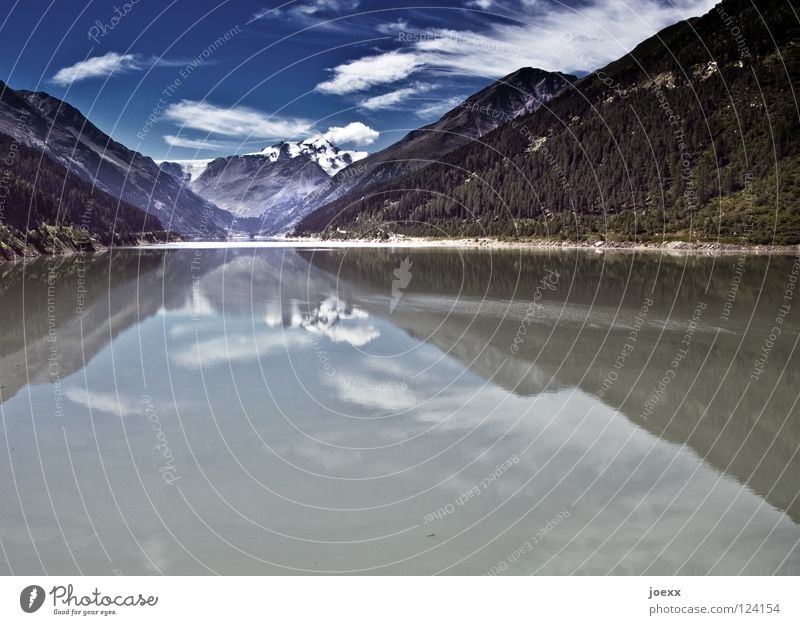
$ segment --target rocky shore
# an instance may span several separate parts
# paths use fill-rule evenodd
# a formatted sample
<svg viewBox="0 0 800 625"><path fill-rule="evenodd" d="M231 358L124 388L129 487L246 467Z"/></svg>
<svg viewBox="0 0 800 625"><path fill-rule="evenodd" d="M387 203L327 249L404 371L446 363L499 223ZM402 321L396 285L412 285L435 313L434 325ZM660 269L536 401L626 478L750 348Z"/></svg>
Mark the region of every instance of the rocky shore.
<svg viewBox="0 0 800 625"><path fill-rule="evenodd" d="M598 252L611 251L639 251L713 253L790 254L800 252L800 245L747 244L707 241L686 241L674 240L661 243L655 242L640 242L593 240L566 241L550 239L536 239L510 240L487 238L450 238L412 237L401 235L389 235L385 237L358 238L286 237L286 241L304 242L315 241L323 245L327 243L399 246L460 247L495 249L507 248L514 249L576 249L593 250Z"/></svg>
<svg viewBox="0 0 800 625"><path fill-rule="evenodd" d="M0 261L16 260L46 255L65 255L80 252L101 252L116 244L125 246L169 242L182 240L180 236L171 232L162 231L138 233L136 236L114 237L108 242L103 242L95 235L85 232L76 226L59 226L41 225L25 233L0 223Z"/></svg>

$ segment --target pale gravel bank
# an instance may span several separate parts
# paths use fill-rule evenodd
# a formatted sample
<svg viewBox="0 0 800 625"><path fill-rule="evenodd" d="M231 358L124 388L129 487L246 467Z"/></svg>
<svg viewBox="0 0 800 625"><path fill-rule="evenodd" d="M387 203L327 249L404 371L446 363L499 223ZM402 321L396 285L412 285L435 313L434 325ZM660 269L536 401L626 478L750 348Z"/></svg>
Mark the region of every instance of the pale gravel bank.
<svg viewBox="0 0 800 625"><path fill-rule="evenodd" d="M395 235L385 239L324 239L316 237L288 237L280 239L288 244L295 244L334 247L414 247L508 249L575 250L584 250L600 252L618 252L633 251L723 254L793 254L800 253L800 245L748 245L700 241L696 242L676 241L661 243L612 242L604 241L559 241L540 239L510 241L488 238L473 238L447 239L399 236Z"/></svg>

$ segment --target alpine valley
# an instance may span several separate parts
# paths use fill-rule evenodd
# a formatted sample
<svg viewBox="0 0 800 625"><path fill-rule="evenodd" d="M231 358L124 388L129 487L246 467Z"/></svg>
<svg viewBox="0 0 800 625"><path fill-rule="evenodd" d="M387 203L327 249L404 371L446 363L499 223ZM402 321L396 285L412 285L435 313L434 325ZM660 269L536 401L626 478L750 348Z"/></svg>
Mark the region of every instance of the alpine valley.
<svg viewBox="0 0 800 625"><path fill-rule="evenodd" d="M275 236L288 233L305 217L327 202L366 186L373 180L390 181L482 136L516 117L534 111L563 91L576 77L524 67L458 104L434 123L409 133L405 138L377 153L341 149L320 135L297 141L283 141L253 153L209 159L155 161L113 140L72 106L45 93L18 92L3 84L0 96L0 136L11 145L23 144L71 187L84 180L93 194L105 201L116 198L121 203L101 225L87 224L95 244L164 238L216 239L247 235ZM52 231L79 226L85 209L60 210L50 207L36 223L6 219L6 255L64 251L78 244L24 245L26 231L47 226ZM11 167L5 174L20 184L37 188L37 196L17 204L39 215L46 191L36 176L37 167ZM148 213L147 230L131 223L133 217ZM49 195L48 201L57 206L59 198ZM149 230L166 232L161 238ZM46 235L32 235L34 243ZM125 217L114 222L113 213ZM108 236L113 221L113 238Z"/></svg>
<svg viewBox="0 0 800 625"><path fill-rule="evenodd" d="M12 210L7 201L2 215L4 256L64 251L80 244L67 230L80 226L87 201L97 205L81 230L96 245L175 238L218 239L241 236L315 236L343 238L385 238L391 234L460 237L661 242L677 239L789 244L800 242L799 133L792 82L798 71L798 41L788 3L766 0L757 8L747 0L725 0L706 15L674 24L639 45L626 56L582 77L526 67L506 76L464 100L445 101L452 107L438 121L407 133L402 139L375 153L341 149L320 133L304 139L290 138L255 152L209 159L156 161L115 141L71 105L42 92L17 91L0 82L0 137L19 158L11 159L3 178L17 190ZM58 181L75 192L67 199L60 194ZM56 234L63 239L60 244L36 243ZM728 35L733 24L741 35L735 40Z"/></svg>

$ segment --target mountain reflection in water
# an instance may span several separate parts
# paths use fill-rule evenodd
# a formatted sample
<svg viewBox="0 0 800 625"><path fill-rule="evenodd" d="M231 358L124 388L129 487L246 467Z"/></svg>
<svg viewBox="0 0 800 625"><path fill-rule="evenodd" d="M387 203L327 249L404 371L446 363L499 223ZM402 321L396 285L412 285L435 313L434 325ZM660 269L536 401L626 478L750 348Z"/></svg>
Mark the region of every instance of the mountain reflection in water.
<svg viewBox="0 0 800 625"><path fill-rule="evenodd" d="M798 573L800 558L799 368L796 353L800 305L790 310L760 375L753 373L781 305L794 257L748 257L729 314L725 310L739 258L503 250L255 247L251 248L119 250L111 254L0 265L3 447L0 473L2 570L19 574L284 573L288 572L625 574Z"/></svg>

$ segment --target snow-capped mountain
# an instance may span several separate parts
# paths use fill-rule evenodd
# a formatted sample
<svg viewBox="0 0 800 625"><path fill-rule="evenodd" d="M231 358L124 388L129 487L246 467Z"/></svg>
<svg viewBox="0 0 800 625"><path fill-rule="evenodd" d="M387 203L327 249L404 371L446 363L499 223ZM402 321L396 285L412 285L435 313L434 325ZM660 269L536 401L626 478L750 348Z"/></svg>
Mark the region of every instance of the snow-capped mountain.
<svg viewBox="0 0 800 625"><path fill-rule="evenodd" d="M248 230L274 234L288 229L306 214L300 207L307 196L330 183L332 176L356 161L367 157L367 152L342 150L323 137L316 136L299 142L281 142L254 153L212 159L167 161L159 163L163 171L185 182L193 192L242 218L248 218Z"/></svg>
<svg viewBox="0 0 800 625"><path fill-rule="evenodd" d="M193 160L179 160L159 163L161 168L168 173L179 180L188 183L199 178L208 166L214 159L197 159Z"/></svg>
<svg viewBox="0 0 800 625"><path fill-rule="evenodd" d="M376 182L385 181L436 160L521 115L533 111L566 89L576 77L559 73L523 67L459 103L436 122L412 132L396 143L375 154L340 149L320 135L296 142L280 142L255 153L205 160L162 162L161 169L185 182L193 192L235 214L240 228L270 234L285 232L312 212L348 192L356 193Z"/></svg>
<svg viewBox="0 0 800 625"><path fill-rule="evenodd" d="M281 142L275 145L268 147L255 155L265 155L273 162L285 157L294 158L305 156L318 164L329 176L333 176L340 171L351 164L368 156L368 152L342 150L323 137L317 136L301 142Z"/></svg>

